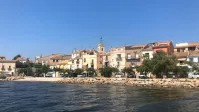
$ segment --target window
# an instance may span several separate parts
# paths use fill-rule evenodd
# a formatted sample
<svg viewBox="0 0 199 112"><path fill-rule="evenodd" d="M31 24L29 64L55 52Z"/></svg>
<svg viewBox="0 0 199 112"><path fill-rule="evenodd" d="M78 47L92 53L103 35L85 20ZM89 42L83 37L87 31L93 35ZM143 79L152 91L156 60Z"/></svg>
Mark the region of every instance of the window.
<svg viewBox="0 0 199 112"><path fill-rule="evenodd" d="M91 63L94 64L94 61L93 58Z"/></svg>
<svg viewBox="0 0 199 112"><path fill-rule="evenodd" d="M72 60L72 63L74 63L74 60Z"/></svg>
<svg viewBox="0 0 199 112"><path fill-rule="evenodd" d="M86 58L84 58L84 62L86 62Z"/></svg>
<svg viewBox="0 0 199 112"><path fill-rule="evenodd" d="M117 54L117 57L120 58L121 58L121 54Z"/></svg>
<svg viewBox="0 0 199 112"><path fill-rule="evenodd" d="M149 53L145 53L145 56L148 60L150 58L149 55Z"/></svg>
<svg viewBox="0 0 199 112"><path fill-rule="evenodd" d="M59 60L56 60L57 63Z"/></svg>
<svg viewBox="0 0 199 112"><path fill-rule="evenodd" d="M120 65L120 62L117 62L117 67L121 66Z"/></svg>
<svg viewBox="0 0 199 112"><path fill-rule="evenodd" d="M103 51L103 48L101 48L101 51Z"/></svg>
<svg viewBox="0 0 199 112"><path fill-rule="evenodd" d="M189 58L190 62L193 62L193 58Z"/></svg>
<svg viewBox="0 0 199 112"><path fill-rule="evenodd" d="M189 49L188 47L189 51L195 51L196 47L189 47Z"/></svg>
<svg viewBox="0 0 199 112"><path fill-rule="evenodd" d="M55 60L52 61L55 62Z"/></svg>
<svg viewBox="0 0 199 112"><path fill-rule="evenodd" d="M127 54L127 59L131 59L131 54Z"/></svg>

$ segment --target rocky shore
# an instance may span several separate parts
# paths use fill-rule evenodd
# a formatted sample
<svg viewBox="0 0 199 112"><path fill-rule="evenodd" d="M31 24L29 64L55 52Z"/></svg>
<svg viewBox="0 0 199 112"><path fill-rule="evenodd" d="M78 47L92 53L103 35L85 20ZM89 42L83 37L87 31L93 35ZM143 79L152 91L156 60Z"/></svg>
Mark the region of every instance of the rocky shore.
<svg viewBox="0 0 199 112"><path fill-rule="evenodd" d="M120 85L136 86L143 87L156 87L173 88L199 88L199 79L143 79L119 78L65 78L56 82L58 83L62 83L79 84L103 84Z"/></svg>
<svg viewBox="0 0 199 112"><path fill-rule="evenodd" d="M24 79L24 78L20 76L15 76L17 77L14 76L12 77L6 77L5 79L1 79L1 81L13 81L17 80Z"/></svg>

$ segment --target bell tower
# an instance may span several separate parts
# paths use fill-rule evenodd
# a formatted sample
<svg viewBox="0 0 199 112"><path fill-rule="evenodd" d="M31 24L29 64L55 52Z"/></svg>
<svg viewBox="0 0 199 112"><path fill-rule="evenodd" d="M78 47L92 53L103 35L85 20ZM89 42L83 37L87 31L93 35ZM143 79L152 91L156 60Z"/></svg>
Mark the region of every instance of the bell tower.
<svg viewBox="0 0 199 112"><path fill-rule="evenodd" d="M98 52L100 53L104 53L105 52L105 48L103 43L102 36L100 39L100 44L98 44Z"/></svg>

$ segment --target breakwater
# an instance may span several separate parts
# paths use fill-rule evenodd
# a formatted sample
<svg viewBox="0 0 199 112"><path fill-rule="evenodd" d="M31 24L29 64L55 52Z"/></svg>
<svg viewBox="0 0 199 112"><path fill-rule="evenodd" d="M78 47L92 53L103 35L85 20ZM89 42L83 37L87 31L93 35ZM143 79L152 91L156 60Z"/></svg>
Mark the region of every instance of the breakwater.
<svg viewBox="0 0 199 112"><path fill-rule="evenodd" d="M64 78L61 80L57 81L57 83L62 83L79 84L103 84L120 85L138 86L145 87L157 87L174 88L199 88L199 80L197 79L142 79L124 78Z"/></svg>

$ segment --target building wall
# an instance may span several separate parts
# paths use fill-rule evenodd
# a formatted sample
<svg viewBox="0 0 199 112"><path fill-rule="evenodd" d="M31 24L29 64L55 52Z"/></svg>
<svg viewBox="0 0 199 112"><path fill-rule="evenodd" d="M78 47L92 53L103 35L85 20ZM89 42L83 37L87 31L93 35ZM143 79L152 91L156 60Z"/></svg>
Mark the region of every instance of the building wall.
<svg viewBox="0 0 199 112"><path fill-rule="evenodd" d="M17 63L0 63L0 72L6 72L4 73L12 75L13 74L14 75L15 74L16 64ZM5 71L1 71L3 70L1 69L3 65L5 69ZM12 70L10 71L8 70L9 66L10 66Z"/></svg>
<svg viewBox="0 0 199 112"><path fill-rule="evenodd" d="M110 60L111 58L110 62L110 66L115 67L117 67L118 63L119 62L118 70L119 68L120 72L126 65L126 60L125 47L121 47L119 48L112 48L110 52ZM119 61L116 60L118 54L122 55L121 56L121 61Z"/></svg>
<svg viewBox="0 0 199 112"><path fill-rule="evenodd" d="M74 59L70 60L68 63L67 68L70 69L74 70L78 68L82 69L83 68L82 63L82 58L79 59L79 64L75 63L77 62L77 59ZM75 61L73 62L72 60L73 60Z"/></svg>
<svg viewBox="0 0 199 112"><path fill-rule="evenodd" d="M169 52L168 49L169 48L154 48L154 53L155 53L160 50L161 50L167 53Z"/></svg>
<svg viewBox="0 0 199 112"><path fill-rule="evenodd" d="M155 52L151 51L142 51L142 55L146 55L144 54L149 53L149 59L153 58L153 53Z"/></svg>
<svg viewBox="0 0 199 112"><path fill-rule="evenodd" d="M133 48L131 49L125 50L126 59L126 63L125 67L133 67L139 65L141 65L142 51L142 49L140 48ZM131 59L127 59L130 57L131 57ZM128 56L129 55L131 56Z"/></svg>
<svg viewBox="0 0 199 112"><path fill-rule="evenodd" d="M83 54L82 58L83 57L83 66L86 66L88 64L88 68L91 68L91 64L93 59L94 69L97 69L98 68L98 56L96 52L94 55L89 55L89 54ZM84 61L84 60L86 60ZM86 62L85 62L86 61Z"/></svg>
<svg viewBox="0 0 199 112"><path fill-rule="evenodd" d="M187 61L191 61L192 58L192 62L194 62L198 63L199 61L199 56L195 56L197 57L189 57L188 56ZM190 58L191 58L191 59L190 60Z"/></svg>
<svg viewBox="0 0 199 112"><path fill-rule="evenodd" d="M35 61L37 63L41 63L42 65L46 64L47 65L52 65L50 64L54 63L53 60L50 59L56 56L60 56L60 54L52 54L54 55L46 56L39 58L37 57Z"/></svg>

